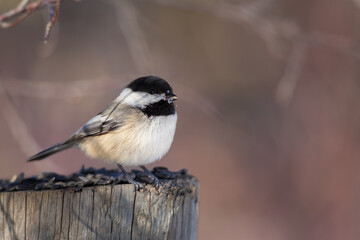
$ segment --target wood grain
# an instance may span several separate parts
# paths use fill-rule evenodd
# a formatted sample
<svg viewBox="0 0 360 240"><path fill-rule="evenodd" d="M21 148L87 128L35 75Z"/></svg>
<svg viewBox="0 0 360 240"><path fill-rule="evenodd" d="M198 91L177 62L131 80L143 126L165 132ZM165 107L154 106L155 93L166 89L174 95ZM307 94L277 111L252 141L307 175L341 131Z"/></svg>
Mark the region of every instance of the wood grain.
<svg viewBox="0 0 360 240"><path fill-rule="evenodd" d="M135 191L133 185L127 184L84 187L79 193L70 188L54 190L7 192L0 193L0 239L129 239L133 240L142 239L196 239L197 235L198 207L198 181L192 177L181 186L172 184L169 188L156 189L148 184L145 190Z"/></svg>

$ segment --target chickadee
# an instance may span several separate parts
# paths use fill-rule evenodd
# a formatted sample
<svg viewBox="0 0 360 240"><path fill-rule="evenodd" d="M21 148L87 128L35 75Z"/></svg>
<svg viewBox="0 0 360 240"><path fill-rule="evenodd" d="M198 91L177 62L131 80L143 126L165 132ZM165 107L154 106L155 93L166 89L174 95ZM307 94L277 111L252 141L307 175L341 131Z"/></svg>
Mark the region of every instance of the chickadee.
<svg viewBox="0 0 360 240"><path fill-rule="evenodd" d="M173 101L177 99L171 87L164 79L153 76L145 76L132 81L106 109L91 119L77 131L66 141L53 146L29 158L28 161L40 160L58 152L74 147L79 148L91 158L101 159L110 163L117 163L129 183L134 183L136 188L142 188L143 186L128 175L123 166L140 166L151 179L158 185L159 181L144 165L151 163L162 158L168 151L172 143L175 132L177 120L177 116Z"/></svg>

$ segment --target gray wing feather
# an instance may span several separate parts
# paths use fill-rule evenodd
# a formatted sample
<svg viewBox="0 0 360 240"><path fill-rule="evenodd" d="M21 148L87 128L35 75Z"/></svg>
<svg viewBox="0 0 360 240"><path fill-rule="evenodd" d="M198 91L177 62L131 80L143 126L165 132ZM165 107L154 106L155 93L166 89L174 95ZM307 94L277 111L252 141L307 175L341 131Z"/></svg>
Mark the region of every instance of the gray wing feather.
<svg viewBox="0 0 360 240"><path fill-rule="evenodd" d="M124 123L125 117L129 110L133 110L130 106L126 106L122 105L118 102L119 103L113 102L108 108L91 119L85 124L66 141L66 143L77 141L85 137L95 136L105 134L116 130L125 124Z"/></svg>
<svg viewBox="0 0 360 240"><path fill-rule="evenodd" d="M84 138L94 136L105 134L114 131L123 126L127 118L137 110L128 105L124 105L120 104L122 100L115 99L108 108L91 119L76 132L66 141L58 144L43 151L29 158L28 161L40 160L49 156L53 154L75 146Z"/></svg>

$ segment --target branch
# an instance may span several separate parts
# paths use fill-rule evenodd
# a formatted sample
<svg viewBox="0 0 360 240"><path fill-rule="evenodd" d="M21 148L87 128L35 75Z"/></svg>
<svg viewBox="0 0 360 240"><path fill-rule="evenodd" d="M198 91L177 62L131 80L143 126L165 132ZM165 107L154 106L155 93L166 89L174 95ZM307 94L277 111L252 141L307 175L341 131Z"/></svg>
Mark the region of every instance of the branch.
<svg viewBox="0 0 360 240"><path fill-rule="evenodd" d="M301 76L308 50L308 42L306 38L297 38L294 42L288 61L288 63L286 67L283 75L277 87L276 94L276 98L279 104L284 105L288 104L292 98L297 84L297 82L300 77Z"/></svg>
<svg viewBox="0 0 360 240"><path fill-rule="evenodd" d="M45 42L47 42L49 38L50 32L57 19L58 15L59 15L60 5L61 0L56 0L56 5L54 8L54 4L49 4L49 11L50 15L49 17L49 21L46 26L44 40L45 38Z"/></svg>
<svg viewBox="0 0 360 240"><path fill-rule="evenodd" d="M0 15L0 28L9 28L15 26L23 21L31 14L37 10L41 9L44 7L48 7L49 15L49 20L46 26L45 31L44 41L47 42L52 28L56 21L58 17L60 8L60 4L61 0L40 0L34 1L26 0L22 0L17 7L7 12Z"/></svg>

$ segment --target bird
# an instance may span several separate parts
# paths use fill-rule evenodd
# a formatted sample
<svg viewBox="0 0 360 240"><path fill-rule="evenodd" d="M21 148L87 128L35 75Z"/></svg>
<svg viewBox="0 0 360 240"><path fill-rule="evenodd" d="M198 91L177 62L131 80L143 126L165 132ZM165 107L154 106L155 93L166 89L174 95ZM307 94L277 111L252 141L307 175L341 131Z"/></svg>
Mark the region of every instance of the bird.
<svg viewBox="0 0 360 240"><path fill-rule="evenodd" d="M113 100L107 108L92 118L81 127L66 140L42 151L28 158L28 162L44 159L51 155L70 148L77 148L81 150L89 157L95 159L99 159L109 163L117 164L120 169L129 183L134 184L136 189L145 187L129 175L124 168L124 166L138 166L143 169L144 173L157 185L161 184L158 178L144 166L162 158L169 150L172 144L176 130L177 118L174 102L177 98L171 86L166 80L156 76L145 76L136 79L129 83L121 92L118 97Z"/></svg>

